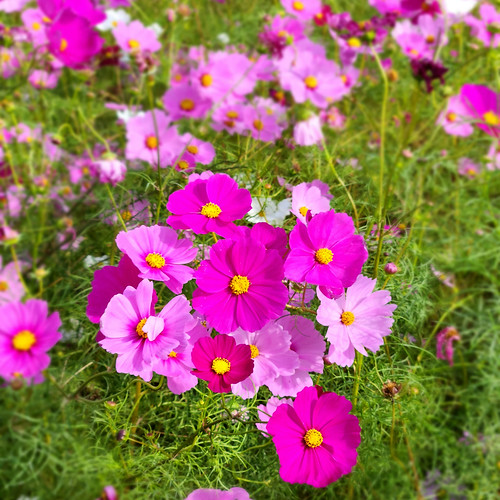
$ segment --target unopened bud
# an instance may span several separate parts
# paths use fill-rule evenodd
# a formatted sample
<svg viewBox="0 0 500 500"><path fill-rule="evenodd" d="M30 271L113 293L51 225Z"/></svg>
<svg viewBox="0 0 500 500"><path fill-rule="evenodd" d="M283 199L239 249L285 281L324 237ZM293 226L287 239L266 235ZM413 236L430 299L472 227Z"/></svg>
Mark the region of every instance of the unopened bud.
<svg viewBox="0 0 500 500"><path fill-rule="evenodd" d="M397 265L391 262L392 263L387 263L384 268L384 271L388 274L396 274L398 271Z"/></svg>

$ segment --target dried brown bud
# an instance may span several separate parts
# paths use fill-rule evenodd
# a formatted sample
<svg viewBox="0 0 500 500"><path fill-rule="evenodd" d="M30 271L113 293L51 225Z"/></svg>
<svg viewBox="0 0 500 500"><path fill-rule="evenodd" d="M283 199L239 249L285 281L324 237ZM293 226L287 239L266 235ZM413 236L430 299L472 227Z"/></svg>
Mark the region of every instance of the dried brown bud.
<svg viewBox="0 0 500 500"><path fill-rule="evenodd" d="M384 383L382 390L383 395L387 398L392 399L400 392L402 385L394 382L390 380L389 380Z"/></svg>

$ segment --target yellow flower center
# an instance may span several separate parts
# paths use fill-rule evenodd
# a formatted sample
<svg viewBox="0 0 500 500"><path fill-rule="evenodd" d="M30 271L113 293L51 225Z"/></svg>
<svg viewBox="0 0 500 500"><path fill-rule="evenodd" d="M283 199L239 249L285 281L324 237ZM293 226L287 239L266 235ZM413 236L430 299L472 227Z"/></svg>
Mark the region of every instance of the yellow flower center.
<svg viewBox="0 0 500 500"><path fill-rule="evenodd" d="M211 202L210 202L206 204L201 208L201 214L211 219L216 218L219 216L222 210L221 209L218 205Z"/></svg>
<svg viewBox="0 0 500 500"><path fill-rule="evenodd" d="M304 217L307 215L308 209L306 206L304 206L299 209L299 213Z"/></svg>
<svg viewBox="0 0 500 500"><path fill-rule="evenodd" d="M9 54L6 52L5 52L1 54L1 58L3 62L9 62L11 58Z"/></svg>
<svg viewBox="0 0 500 500"><path fill-rule="evenodd" d="M165 265L165 260L163 256L157 253L149 253L146 257L146 261L148 265L152 268L160 269L164 267Z"/></svg>
<svg viewBox="0 0 500 500"><path fill-rule="evenodd" d="M359 47L363 44L361 42L358 38L354 37L352 37L347 40L347 44L351 47Z"/></svg>
<svg viewBox="0 0 500 500"><path fill-rule="evenodd" d="M341 75L340 77L344 84L347 85L348 81L348 79L346 75Z"/></svg>
<svg viewBox="0 0 500 500"><path fill-rule="evenodd" d="M47 23L51 23L51 19L46 16L43 16L42 19L43 22L49 24Z"/></svg>
<svg viewBox="0 0 500 500"><path fill-rule="evenodd" d="M457 117L456 113L452 112L448 112L450 113L447 113L446 118L448 122L454 122L456 121Z"/></svg>
<svg viewBox="0 0 500 500"><path fill-rule="evenodd" d="M188 152L194 155L198 153L199 151L198 147L194 145L188 145L186 149L187 149Z"/></svg>
<svg viewBox="0 0 500 500"><path fill-rule="evenodd" d="M483 116L483 118L487 125L496 126L500 124L500 117L492 111L487 111Z"/></svg>
<svg viewBox="0 0 500 500"><path fill-rule="evenodd" d="M228 372L230 371L231 366L230 362L227 359L223 358L217 357L212 361L212 365L211 367L214 372L219 375L223 375Z"/></svg>
<svg viewBox="0 0 500 500"><path fill-rule="evenodd" d="M434 43L435 41L435 37L432 35L428 35L426 38L426 42L430 44Z"/></svg>
<svg viewBox="0 0 500 500"><path fill-rule="evenodd" d="M121 216L124 222L127 222L131 220L132 216L131 212L129 210L125 210L121 212Z"/></svg>
<svg viewBox="0 0 500 500"><path fill-rule="evenodd" d="M315 252L315 259L317 263L322 264L329 264L333 259L333 253L330 249L326 248L321 248Z"/></svg>
<svg viewBox="0 0 500 500"><path fill-rule="evenodd" d="M310 448L315 448L319 447L322 443L323 442L323 438L322 433L315 429L311 429L306 432L306 433L303 438L306 445Z"/></svg>
<svg viewBox="0 0 500 500"><path fill-rule="evenodd" d="M140 45L139 41L135 40L136 39L132 39L128 41L128 45L131 50L138 50L140 49Z"/></svg>
<svg viewBox="0 0 500 500"><path fill-rule="evenodd" d="M259 351L257 347L255 345L251 344L250 346L251 352L251 359L253 359L259 356Z"/></svg>
<svg viewBox="0 0 500 500"><path fill-rule="evenodd" d="M229 111L227 111L226 116L231 119L235 119L239 117L238 112L231 110Z"/></svg>
<svg viewBox="0 0 500 500"><path fill-rule="evenodd" d="M277 34L278 37L282 38L286 38L288 34L288 32L284 30L280 30Z"/></svg>
<svg viewBox="0 0 500 500"><path fill-rule="evenodd" d="M177 357L177 353L175 351L171 351L169 354L169 358L175 358Z"/></svg>
<svg viewBox="0 0 500 500"><path fill-rule="evenodd" d="M33 30L38 31L42 28L41 27L40 23L36 22L33 22L32 26Z"/></svg>
<svg viewBox="0 0 500 500"><path fill-rule="evenodd" d="M263 122L261 120L257 119L253 121L253 125L255 129L259 131L263 130L264 126Z"/></svg>
<svg viewBox="0 0 500 500"><path fill-rule="evenodd" d="M63 38L62 40L61 38L60 46L59 48L61 52L63 52L67 49L68 45L68 44L67 40Z"/></svg>
<svg viewBox="0 0 500 500"><path fill-rule="evenodd" d="M297 11L302 11L304 9L304 5L303 2L299 1L294 1L292 5L293 9Z"/></svg>
<svg viewBox="0 0 500 500"><path fill-rule="evenodd" d="M318 85L317 79L313 76L309 75L311 76L307 76L304 80L306 87L312 90L314 90Z"/></svg>
<svg viewBox="0 0 500 500"><path fill-rule="evenodd" d="M15 335L12 340L13 346L16 350L21 351L26 351L30 350L33 345L35 344L36 340L35 335L31 331L27 330L22 330Z"/></svg>
<svg viewBox="0 0 500 500"><path fill-rule="evenodd" d="M412 49L408 52L411 54L417 56L419 55L419 53L416 49Z"/></svg>
<svg viewBox="0 0 500 500"><path fill-rule="evenodd" d="M177 165L181 170L185 170L190 167L188 162L184 160L180 160Z"/></svg>
<svg viewBox="0 0 500 500"><path fill-rule="evenodd" d="M469 174L471 176L476 176L477 172L472 168L470 168L467 170L467 174ZM0 289L1 291L1 287Z"/></svg>
<svg viewBox="0 0 500 500"><path fill-rule="evenodd" d="M244 293L248 292L250 286L250 282L247 277L239 275L235 275L231 280L229 286L232 292L236 295L240 295Z"/></svg>
<svg viewBox="0 0 500 500"><path fill-rule="evenodd" d="M213 81L213 77L209 74L204 74L203 76L202 74L200 81L202 86L204 87L208 87L212 85Z"/></svg>
<svg viewBox="0 0 500 500"><path fill-rule="evenodd" d="M185 111L191 111L195 108L195 104L193 100L188 98L184 99L180 102L180 108Z"/></svg>
<svg viewBox="0 0 500 500"><path fill-rule="evenodd" d="M352 324L354 322L355 318L354 314L353 313L349 311L346 311L342 313L341 317L341 321L344 325L348 326Z"/></svg>
<svg viewBox="0 0 500 500"><path fill-rule="evenodd" d="M146 144L147 148L152 150L157 149L158 145L158 140L156 136L150 136L146 138Z"/></svg>
<svg viewBox="0 0 500 500"><path fill-rule="evenodd" d="M146 339L147 337L147 333L143 331L143 328L146 323L148 318L143 318L136 326L136 333L141 337Z"/></svg>
<svg viewBox="0 0 500 500"><path fill-rule="evenodd" d="M9 288L8 283L5 281L0 281L0 292L3 292L8 290Z"/></svg>
<svg viewBox="0 0 500 500"><path fill-rule="evenodd" d="M118 22L115 20L116 21L112 21L111 24L113 27L117 27L118 26Z"/></svg>

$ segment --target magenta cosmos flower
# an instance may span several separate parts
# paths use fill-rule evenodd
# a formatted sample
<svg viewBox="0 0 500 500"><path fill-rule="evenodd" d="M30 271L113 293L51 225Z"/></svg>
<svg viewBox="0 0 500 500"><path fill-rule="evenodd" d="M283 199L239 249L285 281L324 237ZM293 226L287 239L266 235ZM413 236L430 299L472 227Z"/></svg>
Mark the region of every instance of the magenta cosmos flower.
<svg viewBox="0 0 500 500"><path fill-rule="evenodd" d="M302 21L312 20L316 14L318 14L322 9L321 0L281 0L282 5L287 12L293 15Z"/></svg>
<svg viewBox="0 0 500 500"><path fill-rule="evenodd" d="M231 391L231 385L240 382L248 377L252 373L254 365L251 355L251 350L250 346L244 344L238 345L232 336L225 335L218 335L214 338L208 337L204 337L198 340L193 349L191 355L192 361L196 369L192 373L199 378L208 382L208 387L211 391L221 393L226 393Z"/></svg>
<svg viewBox="0 0 500 500"><path fill-rule="evenodd" d="M306 227L300 220L290 234L290 252L285 263L285 277L300 283L305 282L326 287L325 293L332 296L342 294L343 288L352 285L360 273L364 263L369 256L362 237L354 234L354 225L352 220L346 213L336 213L332 210L315 215Z"/></svg>
<svg viewBox="0 0 500 500"><path fill-rule="evenodd" d="M280 475L283 480L290 483L308 484L318 488L325 487L337 480L343 475L351 472L357 461L357 448L361 442L358 418L349 414L353 406L347 399L332 392L324 392L320 386L304 388L297 396L292 406L285 403L278 407L267 423L267 430L272 436L280 461Z"/></svg>
<svg viewBox="0 0 500 500"><path fill-rule="evenodd" d="M392 314L397 305L388 303L391 299L390 293L386 290L373 291L377 280L360 275L354 284L348 288L344 296L337 299L329 299L318 290L318 296L322 302L317 311L317 321L321 324L328 326L327 338L330 342L330 348L327 358L330 362L335 363L340 366L351 366L355 357L355 350L366 356L366 348L374 352L378 350L383 343L383 337L390 334L393 321Z"/></svg>
<svg viewBox="0 0 500 500"><path fill-rule="evenodd" d="M198 91L198 90L188 85L181 85L170 88L163 97L163 103L172 120L177 120L181 118L191 118L196 119L205 117L212 105L210 100L202 97Z"/></svg>
<svg viewBox="0 0 500 500"><path fill-rule="evenodd" d="M461 338L456 328L452 326L447 326L437 334L436 355L438 359L447 360L450 366L453 366L453 355L454 357L453 342L455 341L459 341Z"/></svg>
<svg viewBox="0 0 500 500"><path fill-rule="evenodd" d="M205 314L210 325L221 333L229 333L235 331L238 327L251 332L261 328L271 320L280 316L283 312L288 299L287 287L282 283L283 275L283 261L276 250L266 250L261 243L247 239L241 239L237 241L231 240L218 241L210 250L210 260L203 261L195 273L197 288L193 294L193 308L201 313Z"/></svg>
<svg viewBox="0 0 500 500"><path fill-rule="evenodd" d="M30 299L25 303L13 302L0 306L0 376L9 380L13 377L20 376L27 378L36 376L50 364L50 358L46 353L62 338L58 330L62 324L57 311L48 316L48 306L46 302L38 299Z"/></svg>
<svg viewBox="0 0 500 500"><path fill-rule="evenodd" d="M170 290L177 294L182 293L182 286L192 279L194 271L190 268L184 265L192 261L196 257L197 249L192 247L192 242L186 238L178 240L176 232L169 228L156 225L151 227L141 226L128 232L121 231L116 238L117 247L128 256L139 270L139 277L159 281L163 281Z"/></svg>
<svg viewBox="0 0 500 500"><path fill-rule="evenodd" d="M162 310L159 314L155 315L154 306L156 302L156 295L153 288L153 283L143 279L136 289L132 287L127 287L122 294L115 295L110 301L101 319L101 330L103 337L98 343L109 352L117 354L116 367L117 372L140 376L145 380L151 380L153 371L152 367L157 357L166 359L173 350L183 346L187 339L186 331L191 328L194 321L190 313L191 307L188 300L182 295L174 297Z"/></svg>
<svg viewBox="0 0 500 500"><path fill-rule="evenodd" d="M101 51L104 41L92 27L92 24L85 18L75 15L71 9L65 9L57 18L47 31L50 52L66 65L71 68L81 68L95 55Z"/></svg>
<svg viewBox="0 0 500 500"><path fill-rule="evenodd" d="M220 490L216 489L199 489L195 490L188 495L185 500L251 500L251 499L247 491L243 489L238 487L234 487L227 491Z"/></svg>
<svg viewBox="0 0 500 500"><path fill-rule="evenodd" d="M24 288L21 281L14 262L11 262L2 267L2 256L0 256L0 305L10 302L18 301L24 296Z"/></svg>
<svg viewBox="0 0 500 500"><path fill-rule="evenodd" d="M174 214L167 219L167 223L175 229L191 229L197 234L215 233L225 237L229 237L236 232L236 227L232 221L242 219L251 207L251 196L249 191L238 187L237 182L227 175L220 173L203 180L199 179L193 182L189 182L184 189L175 192L170 195L166 208Z"/></svg>
<svg viewBox="0 0 500 500"><path fill-rule="evenodd" d="M473 133L472 118L468 109L462 102L460 95L450 97L446 108L440 115L437 121L437 124L442 126L447 134L465 137L470 135Z"/></svg>
<svg viewBox="0 0 500 500"><path fill-rule="evenodd" d="M161 49L161 45L154 30L146 28L140 21L136 20L129 24L121 23L112 31L117 43L124 52L133 53L137 53L147 51L155 52Z"/></svg>
<svg viewBox="0 0 500 500"><path fill-rule="evenodd" d="M500 95L486 86L480 85L467 84L462 86L460 93L461 102L465 106L473 120L476 120L476 126L488 134L495 137L500 137Z"/></svg>

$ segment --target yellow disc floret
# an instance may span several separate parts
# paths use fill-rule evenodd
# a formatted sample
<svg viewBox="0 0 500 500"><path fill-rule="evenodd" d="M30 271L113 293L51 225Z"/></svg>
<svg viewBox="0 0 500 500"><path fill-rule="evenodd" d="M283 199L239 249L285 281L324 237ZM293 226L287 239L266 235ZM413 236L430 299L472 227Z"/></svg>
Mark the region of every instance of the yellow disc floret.
<svg viewBox="0 0 500 500"><path fill-rule="evenodd" d="M163 256L157 253L149 253L146 257L145 259L147 264L152 268L160 269L164 267L165 265L165 260Z"/></svg>
<svg viewBox="0 0 500 500"><path fill-rule="evenodd" d="M344 325L348 326L352 324L354 322L355 318L354 314L353 313L349 311L346 311L342 313L341 317L341 321Z"/></svg>
<svg viewBox="0 0 500 500"><path fill-rule="evenodd" d="M8 290L9 288L9 286L7 282L5 281L0 281L0 292L3 292Z"/></svg>
<svg viewBox="0 0 500 500"><path fill-rule="evenodd" d="M352 37L347 40L347 44L351 47L355 47L356 48L361 46L362 45L361 41L357 38L356 37Z"/></svg>
<svg viewBox="0 0 500 500"><path fill-rule="evenodd" d="M68 45L68 44L67 40L63 38L62 40L61 38L60 46L59 48L61 52L63 52L67 49Z"/></svg>
<svg viewBox="0 0 500 500"><path fill-rule="evenodd" d="M121 212L121 216L124 222L127 222L131 220L132 216L131 212L129 210L125 210Z"/></svg>
<svg viewBox="0 0 500 500"><path fill-rule="evenodd" d="M310 75L304 79L304 82L307 88L313 90L318 87L318 82L317 80L314 76Z"/></svg>
<svg viewBox="0 0 500 500"><path fill-rule="evenodd" d="M485 123L491 126L496 126L500 124L500 117L492 111L487 111L483 116Z"/></svg>
<svg viewBox="0 0 500 500"><path fill-rule="evenodd" d="M211 202L210 202L206 204L201 208L201 214L209 218L217 218L220 214L222 210L221 209L218 205Z"/></svg>
<svg viewBox="0 0 500 500"><path fill-rule="evenodd" d="M152 135L146 138L146 146L147 148L152 150L157 149L158 145L158 140L156 136Z"/></svg>
<svg viewBox="0 0 500 500"><path fill-rule="evenodd" d="M188 98L184 99L180 102L180 108L185 111L191 111L195 108L195 104L193 100Z"/></svg>
<svg viewBox="0 0 500 500"><path fill-rule="evenodd" d="M310 448L315 448L319 447L322 443L323 442L323 438L322 433L315 429L311 429L306 432L306 433L303 438L306 445Z"/></svg>
<svg viewBox="0 0 500 500"><path fill-rule="evenodd" d="M186 149L187 149L188 152L194 155L198 153L199 151L198 147L194 145L188 145Z"/></svg>
<svg viewBox="0 0 500 500"><path fill-rule="evenodd" d="M226 112L226 116L231 119L235 119L238 118L239 115L237 111L231 110Z"/></svg>
<svg viewBox="0 0 500 500"><path fill-rule="evenodd" d="M304 217L307 215L308 209L306 206L304 206L299 209L299 213Z"/></svg>
<svg viewBox="0 0 500 500"><path fill-rule="evenodd" d="M293 9L297 11L302 11L304 9L304 5L303 2L299 1L294 1L292 5Z"/></svg>
<svg viewBox="0 0 500 500"><path fill-rule="evenodd" d="M259 356L259 350L256 345L251 344L250 346L251 352L251 359L253 359Z"/></svg>
<svg viewBox="0 0 500 500"><path fill-rule="evenodd" d="M148 318L143 318L136 326L136 333L141 337L146 339L147 337L147 333L143 331L143 328L146 323Z"/></svg>
<svg viewBox="0 0 500 500"><path fill-rule="evenodd" d="M14 348L19 351L26 351L30 350L33 345L34 345L36 341L36 337L31 331L27 330L22 330L16 334L13 338L12 343Z"/></svg>
<svg viewBox="0 0 500 500"><path fill-rule="evenodd" d="M264 125L262 121L258 119L257 119L253 121L253 126L256 130L260 131L264 129Z"/></svg>
<svg viewBox="0 0 500 500"><path fill-rule="evenodd" d="M177 357L177 353L175 351L171 351L169 354L169 358L175 358Z"/></svg>
<svg viewBox="0 0 500 500"><path fill-rule="evenodd" d="M132 39L128 41L128 45L129 47L132 51L136 51L140 49L140 42L134 39Z"/></svg>
<svg viewBox="0 0 500 500"><path fill-rule="evenodd" d="M201 76L200 81L202 86L204 87L208 87L212 85L213 81L213 77L209 74L205 74Z"/></svg>
<svg viewBox="0 0 500 500"><path fill-rule="evenodd" d="M236 295L240 295L244 293L248 292L250 286L250 282L247 277L239 275L235 275L231 280L229 286L232 292Z"/></svg>
<svg viewBox="0 0 500 500"><path fill-rule="evenodd" d="M224 358L216 357L212 362L212 363L211 367L214 372L219 375L223 375L228 372L229 372L231 367L231 363L226 359Z"/></svg>
<svg viewBox="0 0 500 500"><path fill-rule="evenodd" d="M322 264L329 264L333 259L333 253L330 249L326 248L321 248L315 252L315 259L317 263Z"/></svg>

